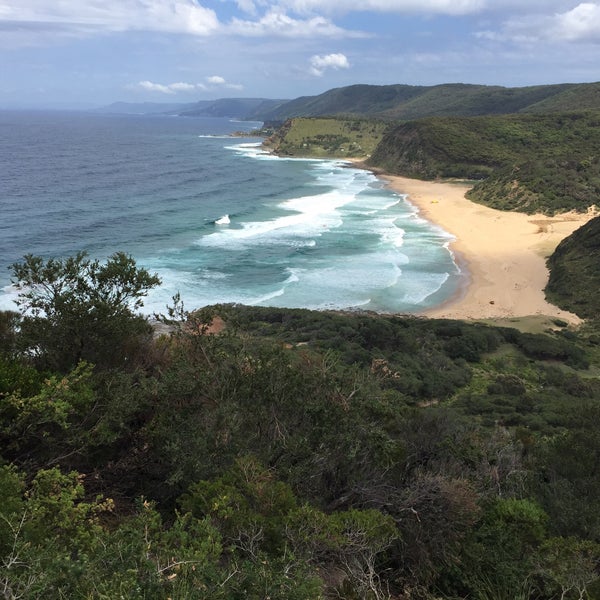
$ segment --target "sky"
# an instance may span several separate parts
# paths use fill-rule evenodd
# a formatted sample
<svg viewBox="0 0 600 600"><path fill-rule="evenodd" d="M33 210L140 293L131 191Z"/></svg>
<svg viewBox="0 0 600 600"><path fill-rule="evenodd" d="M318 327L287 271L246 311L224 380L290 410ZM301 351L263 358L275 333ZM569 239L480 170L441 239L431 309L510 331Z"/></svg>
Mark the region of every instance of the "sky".
<svg viewBox="0 0 600 600"><path fill-rule="evenodd" d="M0 0L0 108L90 108L117 102L187 102L228 97L257 97L290 99L356 83L428 85L459 82L493 85L513 86L600 81L600 1L565 0Z"/></svg>

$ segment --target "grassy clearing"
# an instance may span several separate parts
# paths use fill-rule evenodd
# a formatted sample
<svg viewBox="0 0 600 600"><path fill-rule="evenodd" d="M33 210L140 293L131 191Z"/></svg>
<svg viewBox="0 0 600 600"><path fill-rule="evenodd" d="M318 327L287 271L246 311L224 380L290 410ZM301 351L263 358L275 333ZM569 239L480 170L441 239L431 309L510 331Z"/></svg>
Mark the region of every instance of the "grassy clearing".
<svg viewBox="0 0 600 600"><path fill-rule="evenodd" d="M315 119L303 118L296 118L287 122L276 135L267 140L266 145L281 155L303 156L329 158L362 158L370 156L382 138L384 132L388 125L381 121L353 118L319 118Z"/></svg>

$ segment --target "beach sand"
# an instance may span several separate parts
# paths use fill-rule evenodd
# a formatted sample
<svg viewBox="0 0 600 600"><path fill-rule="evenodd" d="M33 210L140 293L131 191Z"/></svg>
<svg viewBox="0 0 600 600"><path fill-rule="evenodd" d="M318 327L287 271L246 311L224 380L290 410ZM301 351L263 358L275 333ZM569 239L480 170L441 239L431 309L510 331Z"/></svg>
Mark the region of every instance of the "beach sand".
<svg viewBox="0 0 600 600"><path fill-rule="evenodd" d="M395 192L408 195L408 201L419 209L420 216L441 227L455 237L450 247L455 256L457 264L464 270L465 281L457 295L441 306L424 312L424 316L476 320L510 319L520 317L543 316L560 319L575 325L582 321L575 315L560 309L546 302L543 290L547 283L549 273L545 263L546 259L555 249L559 242L592 218L593 214L568 213L552 217L494 210L466 199L464 194L471 188L462 183L420 181L397 176L380 175Z"/></svg>

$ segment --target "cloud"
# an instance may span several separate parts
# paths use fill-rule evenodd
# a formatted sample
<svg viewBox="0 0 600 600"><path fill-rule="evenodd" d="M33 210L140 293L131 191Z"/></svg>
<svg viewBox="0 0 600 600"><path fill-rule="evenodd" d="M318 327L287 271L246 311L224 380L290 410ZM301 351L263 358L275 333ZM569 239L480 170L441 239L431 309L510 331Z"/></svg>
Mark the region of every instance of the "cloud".
<svg viewBox="0 0 600 600"><path fill-rule="evenodd" d="M346 56L340 53L332 53L334 54L322 55L315 55L310 58L310 72L316 76L322 76L327 69L332 69L337 70L350 68L350 64Z"/></svg>
<svg viewBox="0 0 600 600"><path fill-rule="evenodd" d="M255 4L253 0L236 0L236 3L239 9L246 13L254 15L257 11Z"/></svg>
<svg viewBox="0 0 600 600"><path fill-rule="evenodd" d="M205 78L208 84L214 87L222 87L228 89L239 90L243 90L243 85L239 84L231 83L227 82L222 76L217 75L213 75Z"/></svg>
<svg viewBox="0 0 600 600"><path fill-rule="evenodd" d="M570 11L560 14L554 15L553 32L558 38L566 40L589 40L600 41L600 4L596 3L587 2L580 4Z"/></svg>
<svg viewBox="0 0 600 600"><path fill-rule="evenodd" d="M87 36L105 32L148 31L206 36L221 34L248 37L320 38L365 37L363 33L348 31L334 24L330 19L323 15L316 4L312 15L304 18L294 18L288 15L284 5L289 0L232 0L247 18L234 17L228 22L221 22L215 10L203 6L196 0L66 0L51 2L44 0L0 0L0 27L22 34L26 31L47 31L62 37L69 35ZM294 5L299 0L290 0L291 9L295 10ZM468 0L454 0L459 3ZM300 4L298 10L305 10Z"/></svg>
<svg viewBox="0 0 600 600"><path fill-rule="evenodd" d="M151 82L147 80L141 81L136 86L147 91L158 92L168 94L173 94L176 92L169 87L171 86Z"/></svg>
<svg viewBox="0 0 600 600"><path fill-rule="evenodd" d="M520 18L515 18L505 21L499 31L483 31L475 33L478 38L496 41L510 41L520 43L534 43L542 41L582 42L589 41L600 43L600 2L585 2L577 5L569 11L543 15L525 15Z"/></svg>
<svg viewBox="0 0 600 600"><path fill-rule="evenodd" d="M474 13L484 9L487 4L486 0L346 0L342 2L338 0L280 0L280 5L300 13L324 12L329 13L346 13L356 11L372 11L396 13L416 13L456 15Z"/></svg>
<svg viewBox="0 0 600 600"><path fill-rule="evenodd" d="M109 0L99 1L63 0L59 2L49 2L45 0L20 0L16 2L0 4L0 21L10 22L23 27L39 27L44 25L51 27L61 26L77 30L95 30L116 31L139 30L184 33L196 35L207 35L218 29L219 23L216 13L211 9L205 8L193 0L172 0L168 2L161 0Z"/></svg>
<svg viewBox="0 0 600 600"><path fill-rule="evenodd" d="M166 87L175 92L187 92L194 91L198 89L204 89L205 86L201 84L193 84L182 82L170 84Z"/></svg>
<svg viewBox="0 0 600 600"><path fill-rule="evenodd" d="M347 31L337 26L325 17L317 16L306 19L294 19L281 10L274 7L258 20L253 21L234 18L226 29L231 33L247 37L263 37L268 36L277 37L300 38L325 37L330 38L353 37L364 37L363 33Z"/></svg>
<svg viewBox="0 0 600 600"><path fill-rule="evenodd" d="M186 93L200 91L207 91L221 88L237 90L242 90L243 86L239 84L229 83L222 76L215 75L206 77L205 78L206 83L196 83L178 82L167 84L163 84L152 82L147 80L141 81L129 87L135 89L172 95L178 93Z"/></svg>

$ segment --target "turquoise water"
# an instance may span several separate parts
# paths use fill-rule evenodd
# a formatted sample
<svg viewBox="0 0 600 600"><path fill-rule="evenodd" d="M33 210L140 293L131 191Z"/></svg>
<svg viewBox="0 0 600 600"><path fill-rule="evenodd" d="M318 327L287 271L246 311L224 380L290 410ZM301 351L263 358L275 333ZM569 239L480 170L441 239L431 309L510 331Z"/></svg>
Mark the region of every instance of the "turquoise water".
<svg viewBox="0 0 600 600"><path fill-rule="evenodd" d="M277 158L261 151L259 139L230 137L233 131L250 130L258 124L234 122L226 119L99 115L82 113L0 112L0 308L13 308L9 266L27 253L60 257L84 250L101 259L120 249L132 254L141 265L159 274L164 284L145 301L145 312L162 311L178 291L188 309L221 302L322 309L362 309L383 312L416 312L441 303L455 292L461 275L448 248L452 236L421 219L404 197L388 190L372 173L350 167L342 161Z"/></svg>

